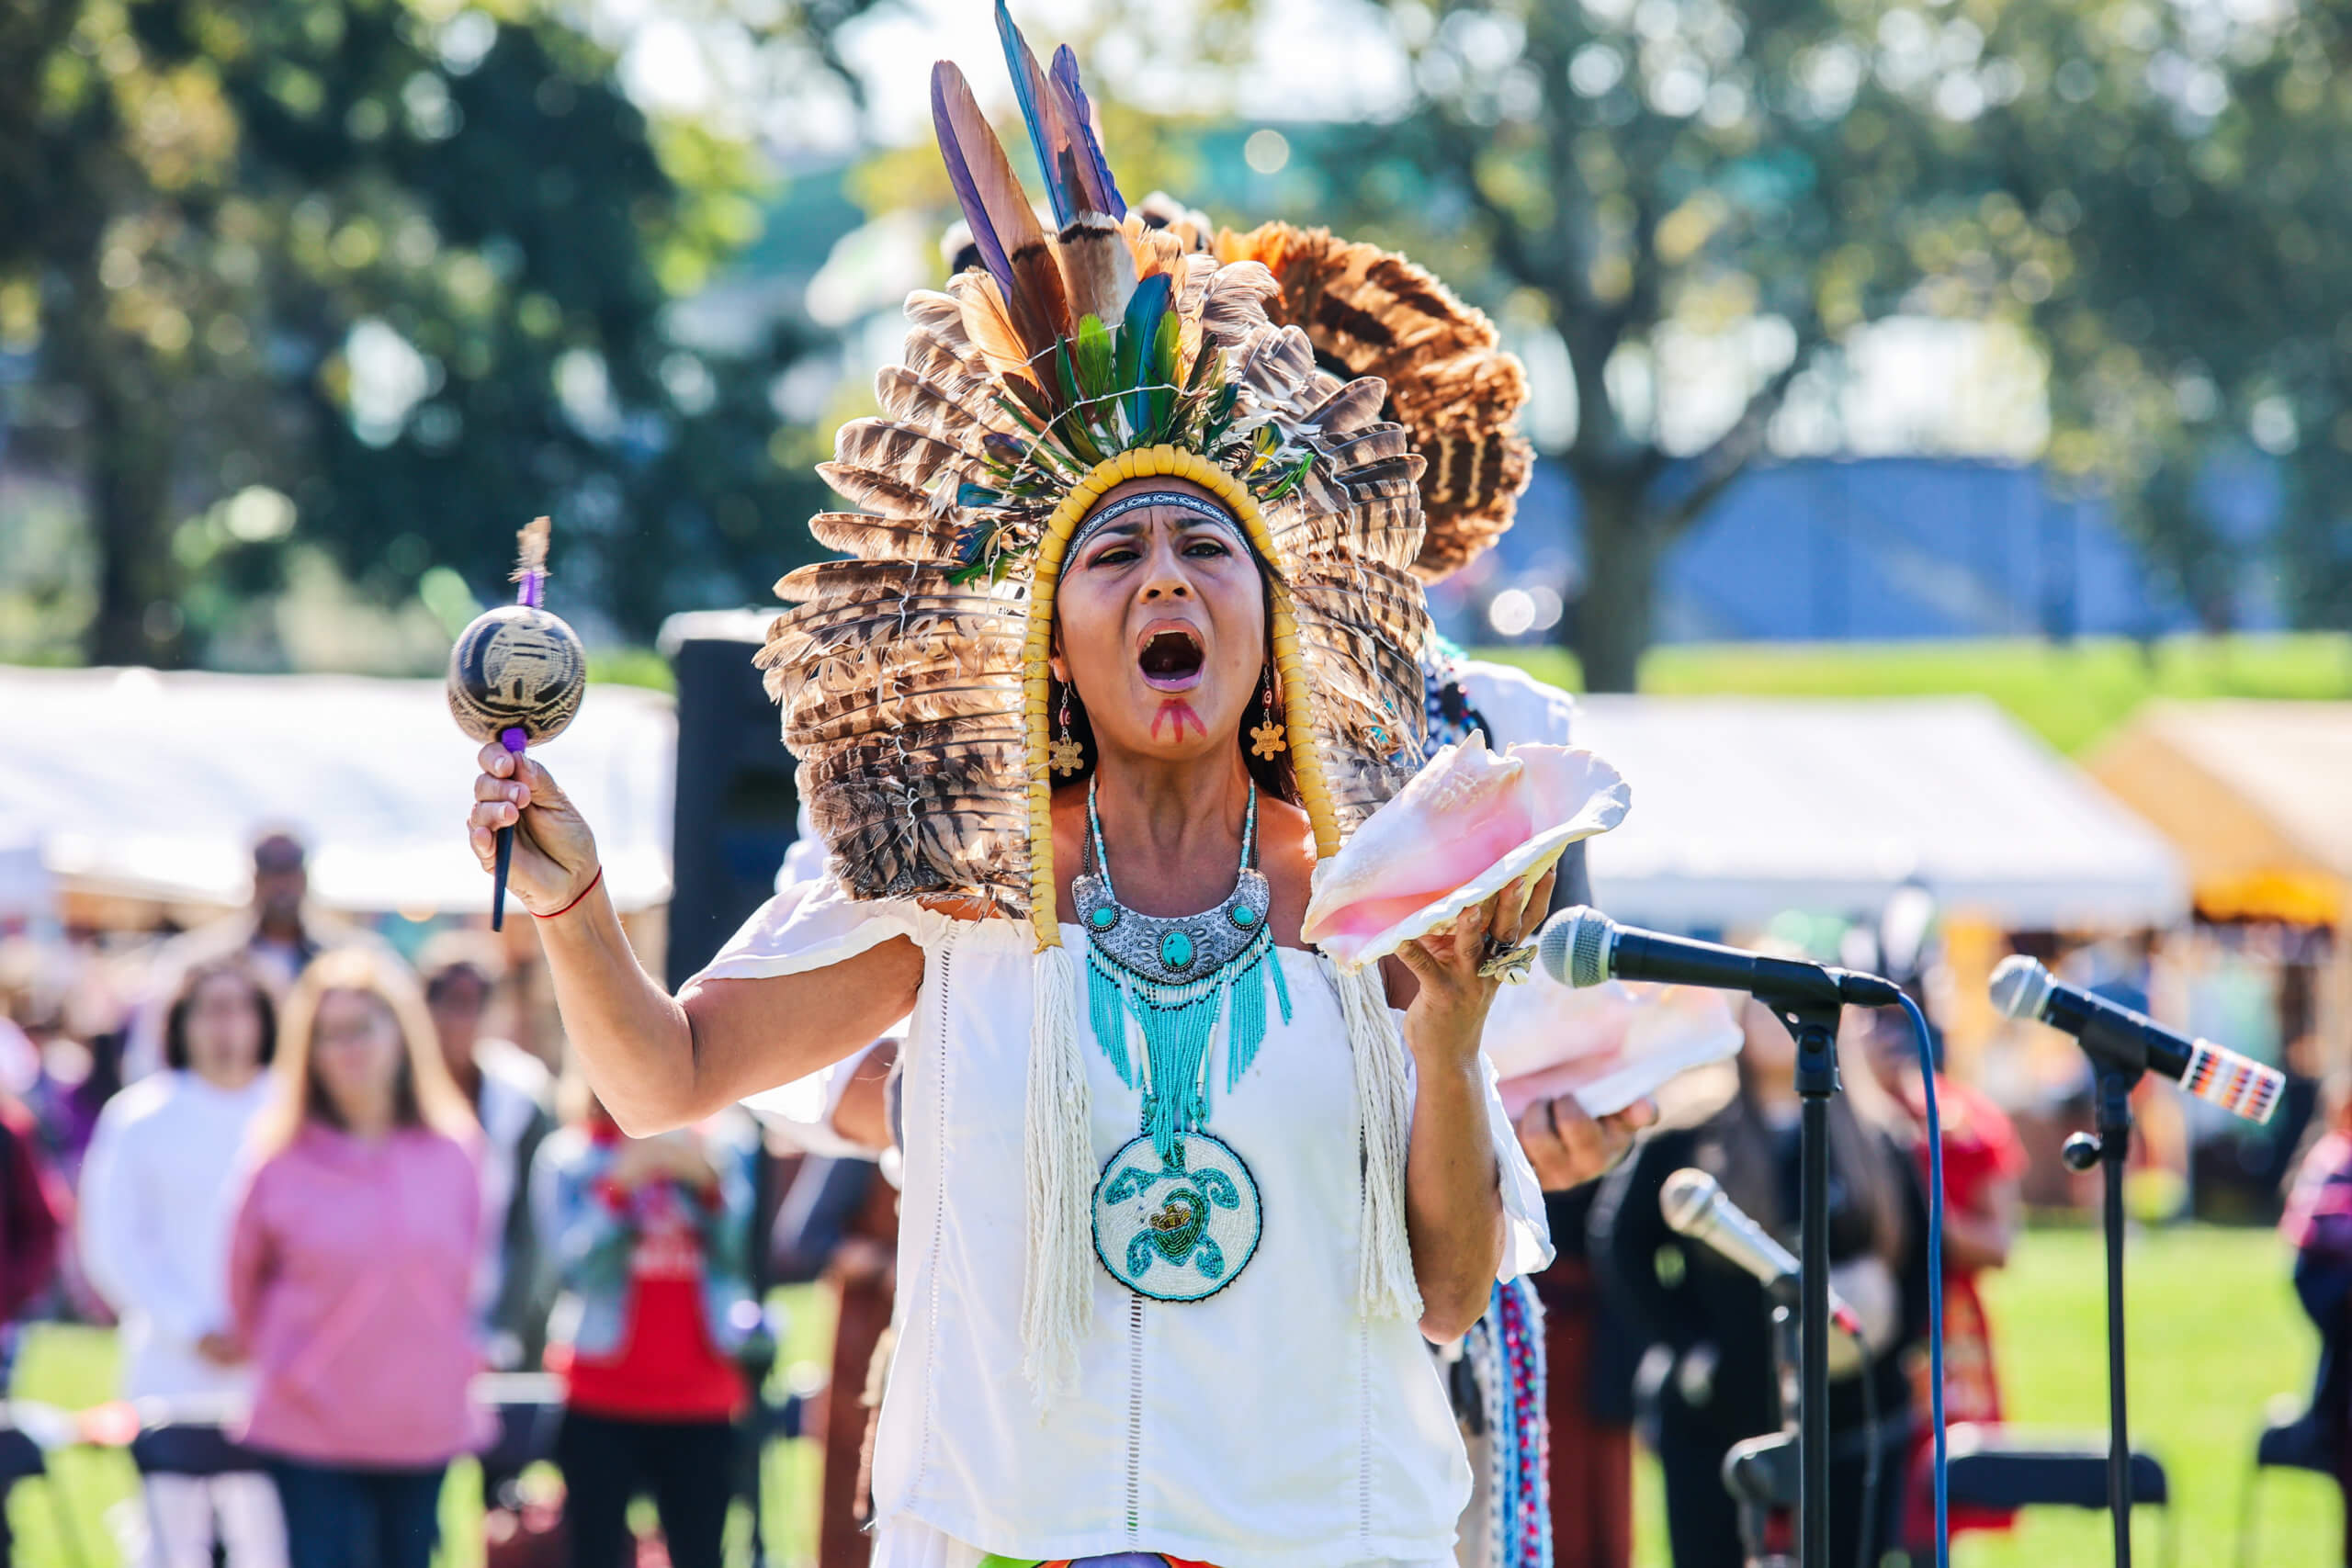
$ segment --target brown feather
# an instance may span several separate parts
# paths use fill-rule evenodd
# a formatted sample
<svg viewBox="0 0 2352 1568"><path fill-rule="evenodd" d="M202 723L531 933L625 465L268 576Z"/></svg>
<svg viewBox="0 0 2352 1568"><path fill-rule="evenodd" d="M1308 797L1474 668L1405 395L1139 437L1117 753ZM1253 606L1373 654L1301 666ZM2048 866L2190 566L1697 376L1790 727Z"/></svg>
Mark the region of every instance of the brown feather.
<svg viewBox="0 0 2352 1568"><path fill-rule="evenodd" d="M1057 240L1062 270L1068 284L1072 316L1092 315L1108 325L1119 321L1136 282L1135 255L1118 224L1105 214L1085 213L1062 229Z"/></svg>
<svg viewBox="0 0 2352 1568"><path fill-rule="evenodd" d="M1216 249L1227 266L1261 263L1278 282L1279 299L1268 310L1274 320L1305 328L1326 360L1387 381L1393 416L1411 431L1414 445L1430 461L1422 482L1428 527L1418 572L1431 581L1459 568L1510 525L1517 500L1532 474L1532 450L1513 426L1528 394L1523 369L1499 344L1493 323L1420 267L1375 246L1341 241L1327 231L1272 223L1246 234L1220 233Z"/></svg>
<svg viewBox="0 0 2352 1568"><path fill-rule="evenodd" d="M826 547L863 559L894 558L933 563L952 560L957 526L952 515L917 519L878 517L860 513L830 512L814 515L809 521L810 533Z"/></svg>
<svg viewBox="0 0 2352 1568"><path fill-rule="evenodd" d="M1316 426L1327 439L1348 434L1380 422L1387 395L1386 383L1374 377L1362 377L1342 385L1306 412L1302 423Z"/></svg>
<svg viewBox="0 0 2352 1568"><path fill-rule="evenodd" d="M1016 379L1038 389L1042 384L1032 369L1028 350L993 279L983 273L967 272L950 280L949 290L959 304L964 333L995 374L1009 380Z"/></svg>
<svg viewBox="0 0 2352 1568"><path fill-rule="evenodd" d="M943 479L951 482L965 476L971 465L968 456L960 449L920 429L880 419L859 419L845 423L836 434L835 461L869 470L928 493Z"/></svg>
<svg viewBox="0 0 2352 1568"><path fill-rule="evenodd" d="M931 518L935 513L931 495L890 477L851 463L826 461L815 465L816 471L831 489L857 506L866 507L888 516L910 519Z"/></svg>
<svg viewBox="0 0 2352 1568"><path fill-rule="evenodd" d="M933 379L905 366L888 366L877 372L876 387L877 400L890 418L922 430L967 455L976 456L980 436L987 431L1020 434L1017 423L985 397L984 385L957 375L944 380Z"/></svg>
<svg viewBox="0 0 2352 1568"><path fill-rule="evenodd" d="M941 62L934 73L934 107L949 122L988 219L1011 262L1013 276L1008 313L1026 347L1021 360L1027 364L1074 330L1064 282L1050 243L1001 146L973 97L967 82L950 62Z"/></svg>

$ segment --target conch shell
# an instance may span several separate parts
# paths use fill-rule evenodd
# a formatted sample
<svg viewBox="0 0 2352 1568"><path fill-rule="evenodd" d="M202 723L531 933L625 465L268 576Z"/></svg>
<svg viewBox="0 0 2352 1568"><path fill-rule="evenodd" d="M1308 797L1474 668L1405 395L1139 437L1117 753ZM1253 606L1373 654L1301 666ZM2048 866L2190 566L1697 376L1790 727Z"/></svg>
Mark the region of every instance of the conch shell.
<svg viewBox="0 0 2352 1568"><path fill-rule="evenodd" d="M1729 993L1713 989L1611 981L1586 989L1566 987L1539 971L1525 984L1502 989L1488 1014L1481 1043L1498 1074L1500 1096L1513 1121L1537 1101L1572 1094L1589 1115L1599 1117L1623 1109L1681 1073L1736 1055L1744 1038Z"/></svg>
<svg viewBox="0 0 2352 1568"><path fill-rule="evenodd" d="M1359 827L1338 855L1317 867L1302 935L1345 968L1354 969L1393 953L1406 942L1450 926L1462 911L1493 896L1520 877L1540 877L1572 842L1615 827L1631 804L1628 785L1609 763L1587 750L1521 742L1497 757L1475 733L1439 752L1396 795Z"/></svg>

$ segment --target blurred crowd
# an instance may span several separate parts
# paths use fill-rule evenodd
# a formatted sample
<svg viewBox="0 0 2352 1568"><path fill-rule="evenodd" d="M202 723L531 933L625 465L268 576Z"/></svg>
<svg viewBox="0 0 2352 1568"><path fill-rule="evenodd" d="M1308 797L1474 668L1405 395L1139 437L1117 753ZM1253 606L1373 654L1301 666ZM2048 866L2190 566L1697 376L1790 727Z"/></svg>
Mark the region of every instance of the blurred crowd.
<svg viewBox="0 0 2352 1568"><path fill-rule="evenodd" d="M746 1112L650 1140L625 1136L576 1074L513 1041L516 984L487 931L444 931L404 959L376 933L321 918L308 904L303 845L277 834L257 843L250 908L122 959L83 942L0 950L0 1303L8 1354L28 1319L119 1325L120 1393L147 1425L219 1422L252 1462L227 1473L148 1473L130 1560L171 1568L424 1568L435 1550L442 1483L450 1461L492 1446L479 1373L541 1371L560 1380L562 1423L545 1450L563 1486L484 1462L497 1568L643 1562L629 1507L650 1494L670 1563L716 1568L773 1345L759 1296L767 1281L826 1279L838 1314L823 1441L820 1568L864 1562L862 1439L888 1349L895 1216L889 1042L774 1108L786 1164ZM1604 1180L1551 1198L1559 1263L1542 1280L1551 1369L1549 1465L1559 1568L1631 1563L1632 1450L1638 1436L1662 1461L1676 1568L1737 1565L1781 1525L1740 1514L1722 1481L1728 1451L1782 1425L1770 1303L1755 1279L1664 1226L1658 1195L1676 1169L1705 1169L1739 1207L1792 1244L1799 1175L1792 1040L1770 1010L1748 1003L1736 1065L1677 1083L1657 1128ZM1832 1107L1830 1247L1837 1289L1863 1328L1833 1369L1836 1430L1837 1561L1932 1561L1927 1426L1928 1227L1925 1083L1902 1017L1849 1011L1839 1041L1845 1091ZM1978 1280L2005 1263L2020 1223L2024 1150L1997 1105L1938 1076L1948 1181L1943 1229L1948 1412L1952 1422L1998 1422L2001 1393ZM2347 1355L2337 1355L2352 1268L2352 1111L2316 1145L2287 1220L2304 1297L2331 1341L2314 1416L2344 1426ZM2002 1529L2005 1517L1962 1513L1960 1529Z"/></svg>
<svg viewBox="0 0 2352 1568"><path fill-rule="evenodd" d="M626 1139L581 1081L490 1029L505 979L501 949L483 931L441 931L407 961L374 933L323 918L309 904L303 844L275 833L255 845L250 908L126 957L86 942L12 945L0 959L0 1305L12 1359L22 1325L40 1318L119 1325L121 1397L146 1428L220 1427L241 1461L147 1472L126 1555L156 1567L346 1568L425 1568L436 1546L442 1483L452 1461L491 1448L498 1414L482 1404L481 1372L545 1371L560 1378L563 1417L550 1454L567 1483L560 1509L526 1506L516 1471L486 1461L483 1483L507 1562L622 1564L637 1556L627 1511L640 1493L654 1497L668 1560L679 1568L716 1568L737 1475L735 1439L763 1367L744 1355L764 1329L750 1271L759 1137L741 1114L650 1140Z"/></svg>

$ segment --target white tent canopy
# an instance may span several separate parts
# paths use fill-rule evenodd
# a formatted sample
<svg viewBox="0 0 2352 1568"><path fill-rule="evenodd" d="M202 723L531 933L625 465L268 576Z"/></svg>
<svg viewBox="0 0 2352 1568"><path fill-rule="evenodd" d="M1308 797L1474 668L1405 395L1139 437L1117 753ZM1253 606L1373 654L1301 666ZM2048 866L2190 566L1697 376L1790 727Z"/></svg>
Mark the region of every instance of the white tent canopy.
<svg viewBox="0 0 2352 1568"><path fill-rule="evenodd" d="M2116 930L2170 925L2187 917L2189 889L2181 859L2155 831L1985 698L1847 700L1747 697L1595 696L1580 700L1577 739L1615 763L1632 784L1633 807L1623 827L1592 841L1589 861L1598 903L1620 920L1672 929L1754 927L1786 910L1874 915L1906 880L1923 884L1945 908L1973 912L2012 930Z"/></svg>
<svg viewBox="0 0 2352 1568"><path fill-rule="evenodd" d="M137 668L61 671L0 668L0 839L36 841L46 870L66 886L229 904L249 896L252 839L262 829L289 826L309 842L311 894L332 908L413 913L486 911L490 889L463 834L477 748L454 727L440 682L350 677L164 673ZM675 720L670 697L638 688L594 686L567 732L537 751L594 826L612 897L625 910L658 904L669 897Z"/></svg>

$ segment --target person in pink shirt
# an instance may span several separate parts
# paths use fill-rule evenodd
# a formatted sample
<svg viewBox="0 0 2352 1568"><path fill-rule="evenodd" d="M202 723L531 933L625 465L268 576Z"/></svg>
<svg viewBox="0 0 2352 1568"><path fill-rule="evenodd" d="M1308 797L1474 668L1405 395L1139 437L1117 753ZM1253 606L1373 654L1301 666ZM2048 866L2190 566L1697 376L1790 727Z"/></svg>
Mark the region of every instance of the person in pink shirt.
<svg viewBox="0 0 2352 1568"><path fill-rule="evenodd" d="M397 962L363 948L324 953L304 972L288 998L272 1105L255 1123L254 1167L232 1226L228 1280L235 1331L255 1371L254 1404L242 1441L266 1458L284 1506L290 1568L427 1568L436 1543L438 1495L448 1461L487 1438L486 1418L467 1392L481 1360L468 1305L481 1206L473 1120L441 1060L421 996Z"/></svg>

